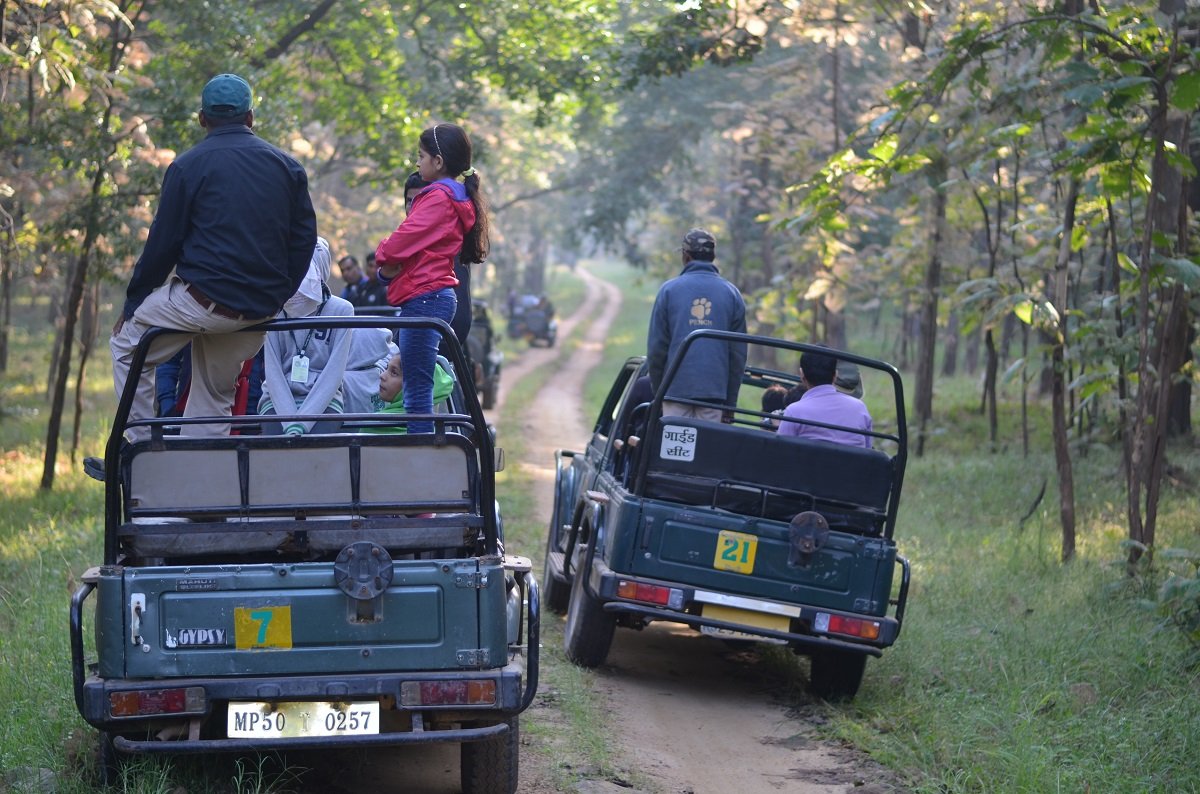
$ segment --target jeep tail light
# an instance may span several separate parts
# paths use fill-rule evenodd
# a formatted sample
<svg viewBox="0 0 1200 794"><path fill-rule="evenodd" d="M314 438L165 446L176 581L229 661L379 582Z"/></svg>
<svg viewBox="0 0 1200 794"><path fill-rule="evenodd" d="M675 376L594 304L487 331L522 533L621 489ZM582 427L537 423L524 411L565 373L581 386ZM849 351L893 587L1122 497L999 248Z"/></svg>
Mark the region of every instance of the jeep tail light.
<svg viewBox="0 0 1200 794"><path fill-rule="evenodd" d="M874 640L879 637L881 626L880 621L866 620L819 612L813 622L813 629L818 632L834 634L840 634L863 639Z"/></svg>
<svg viewBox="0 0 1200 794"><path fill-rule="evenodd" d="M618 580L617 593L619 598L666 606L675 609L681 609L683 605L683 595L682 590L628 580Z"/></svg>
<svg viewBox="0 0 1200 794"><path fill-rule="evenodd" d="M110 693L110 716L115 717L133 717L169 714L203 713L205 709L205 693L202 687L143 690L130 690Z"/></svg>
<svg viewBox="0 0 1200 794"><path fill-rule="evenodd" d="M424 681L409 681L401 683L400 700L402 706L486 705L494 705L496 701L496 681L490 680Z"/></svg>

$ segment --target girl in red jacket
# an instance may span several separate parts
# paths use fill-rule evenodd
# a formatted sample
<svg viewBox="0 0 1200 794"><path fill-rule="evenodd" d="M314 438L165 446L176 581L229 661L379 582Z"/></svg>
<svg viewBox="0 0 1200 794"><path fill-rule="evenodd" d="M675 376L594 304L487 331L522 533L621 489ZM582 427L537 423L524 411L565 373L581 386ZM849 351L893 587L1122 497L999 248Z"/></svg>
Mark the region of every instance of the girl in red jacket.
<svg viewBox="0 0 1200 794"><path fill-rule="evenodd" d="M419 135L418 173L430 184L418 194L404 222L375 249L379 280L387 286L389 304L400 307L402 317L431 317L450 323L456 309L454 259L461 253L464 262L482 262L488 247L486 205L480 190L480 179L472 165L472 147L466 132L455 124L438 124ZM440 333L434 329L402 329L399 341L404 380L403 402L407 415L432 413L433 376ZM408 433L433 432L432 421L412 421Z"/></svg>

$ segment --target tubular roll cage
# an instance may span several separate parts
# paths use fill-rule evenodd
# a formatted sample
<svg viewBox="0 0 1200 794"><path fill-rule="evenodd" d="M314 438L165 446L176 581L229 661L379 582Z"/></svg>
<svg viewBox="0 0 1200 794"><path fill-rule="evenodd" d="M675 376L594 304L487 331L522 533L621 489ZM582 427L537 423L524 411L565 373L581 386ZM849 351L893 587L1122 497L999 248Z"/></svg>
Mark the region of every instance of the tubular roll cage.
<svg viewBox="0 0 1200 794"><path fill-rule="evenodd" d="M131 427L149 427L152 445L164 444L165 427L211 423L211 418L155 418L130 421L129 415L150 345L161 336L188 332L165 328L152 328L143 336L134 352L130 367L130 375L120 396L105 449L105 539L104 562L108 566L117 562L119 532L122 525L123 489L119 475L125 430ZM485 546L489 553L497 554L500 548L498 523L495 508L494 444L475 389L461 388L467 414L410 414L400 420L395 416L370 413L349 413L338 415L343 422L361 425L395 425L398 421L428 420L434 423L435 431L430 437L434 444L445 443L447 429L458 428L471 439L483 465L479 467L479 505ZM382 314L331 318L315 317L271 320L241 329L234 333L250 333L329 328L387 328L394 331L419 328L437 330L444 338L455 339L448 323L432 318L407 318ZM457 342L448 346L449 360L460 382L469 375L468 363ZM234 427L258 425L262 416L220 417ZM272 418L285 422L313 418L294 414L280 414ZM223 438L218 443L228 447L228 440Z"/></svg>
<svg viewBox="0 0 1200 794"><path fill-rule="evenodd" d="M658 390L650 404L648 418L661 418L666 384L670 383L692 345L703 339L713 339L733 343L764 346L801 353L808 352L818 353L884 373L890 378L893 388L897 429L895 434L876 432L861 432L869 437L896 442L898 449L892 458L893 468L892 486L886 513L884 535L889 538L893 536L901 489L907 461L907 431L903 384L900 374L894 366L885 362L823 346L757 335L712 329L701 329L691 333L684 339L679 350L671 359ZM640 455L632 479L633 486L630 490L638 496L644 496L651 456ZM806 424L833 429L845 429L835 425L805 420ZM769 416L761 411L736 409L740 413L762 417ZM713 407L709 404L689 400L672 398L677 402ZM769 370L754 369L758 374L771 375Z"/></svg>

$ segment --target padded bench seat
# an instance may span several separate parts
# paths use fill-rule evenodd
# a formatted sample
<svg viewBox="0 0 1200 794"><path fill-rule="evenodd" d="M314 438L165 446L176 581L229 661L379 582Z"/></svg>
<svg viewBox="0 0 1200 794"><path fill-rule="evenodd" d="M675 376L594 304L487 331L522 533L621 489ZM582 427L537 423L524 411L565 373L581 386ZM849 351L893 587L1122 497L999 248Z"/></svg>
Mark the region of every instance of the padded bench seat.
<svg viewBox="0 0 1200 794"><path fill-rule="evenodd" d="M815 509L824 514L831 526L859 532L881 531L893 482L892 459L878 450L784 436L760 429L669 415L656 422L648 434L645 454L649 454L644 494L648 497L692 504L705 504L747 514L787 521L799 511Z"/></svg>
<svg viewBox="0 0 1200 794"><path fill-rule="evenodd" d="M370 538L390 548L451 548L471 544L483 525L476 506L477 463L471 443L463 436L449 433L443 436L335 435L292 438L265 436L214 438L174 438L159 446L145 442L132 448L124 461L125 520L120 533L125 544L144 556L168 556L221 551L262 551L287 546L300 537L310 550L340 549L348 543Z"/></svg>

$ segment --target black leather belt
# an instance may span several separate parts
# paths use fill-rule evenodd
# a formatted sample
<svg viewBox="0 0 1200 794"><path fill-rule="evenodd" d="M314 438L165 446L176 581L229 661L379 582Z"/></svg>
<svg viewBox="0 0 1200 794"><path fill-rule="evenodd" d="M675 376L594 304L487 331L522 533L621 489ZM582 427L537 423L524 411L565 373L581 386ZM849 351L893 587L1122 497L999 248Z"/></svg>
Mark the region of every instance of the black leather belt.
<svg viewBox="0 0 1200 794"><path fill-rule="evenodd" d="M199 288L189 283L186 288L188 294L206 309L217 315L228 319L239 320L248 319L242 314L234 311L208 298Z"/></svg>

